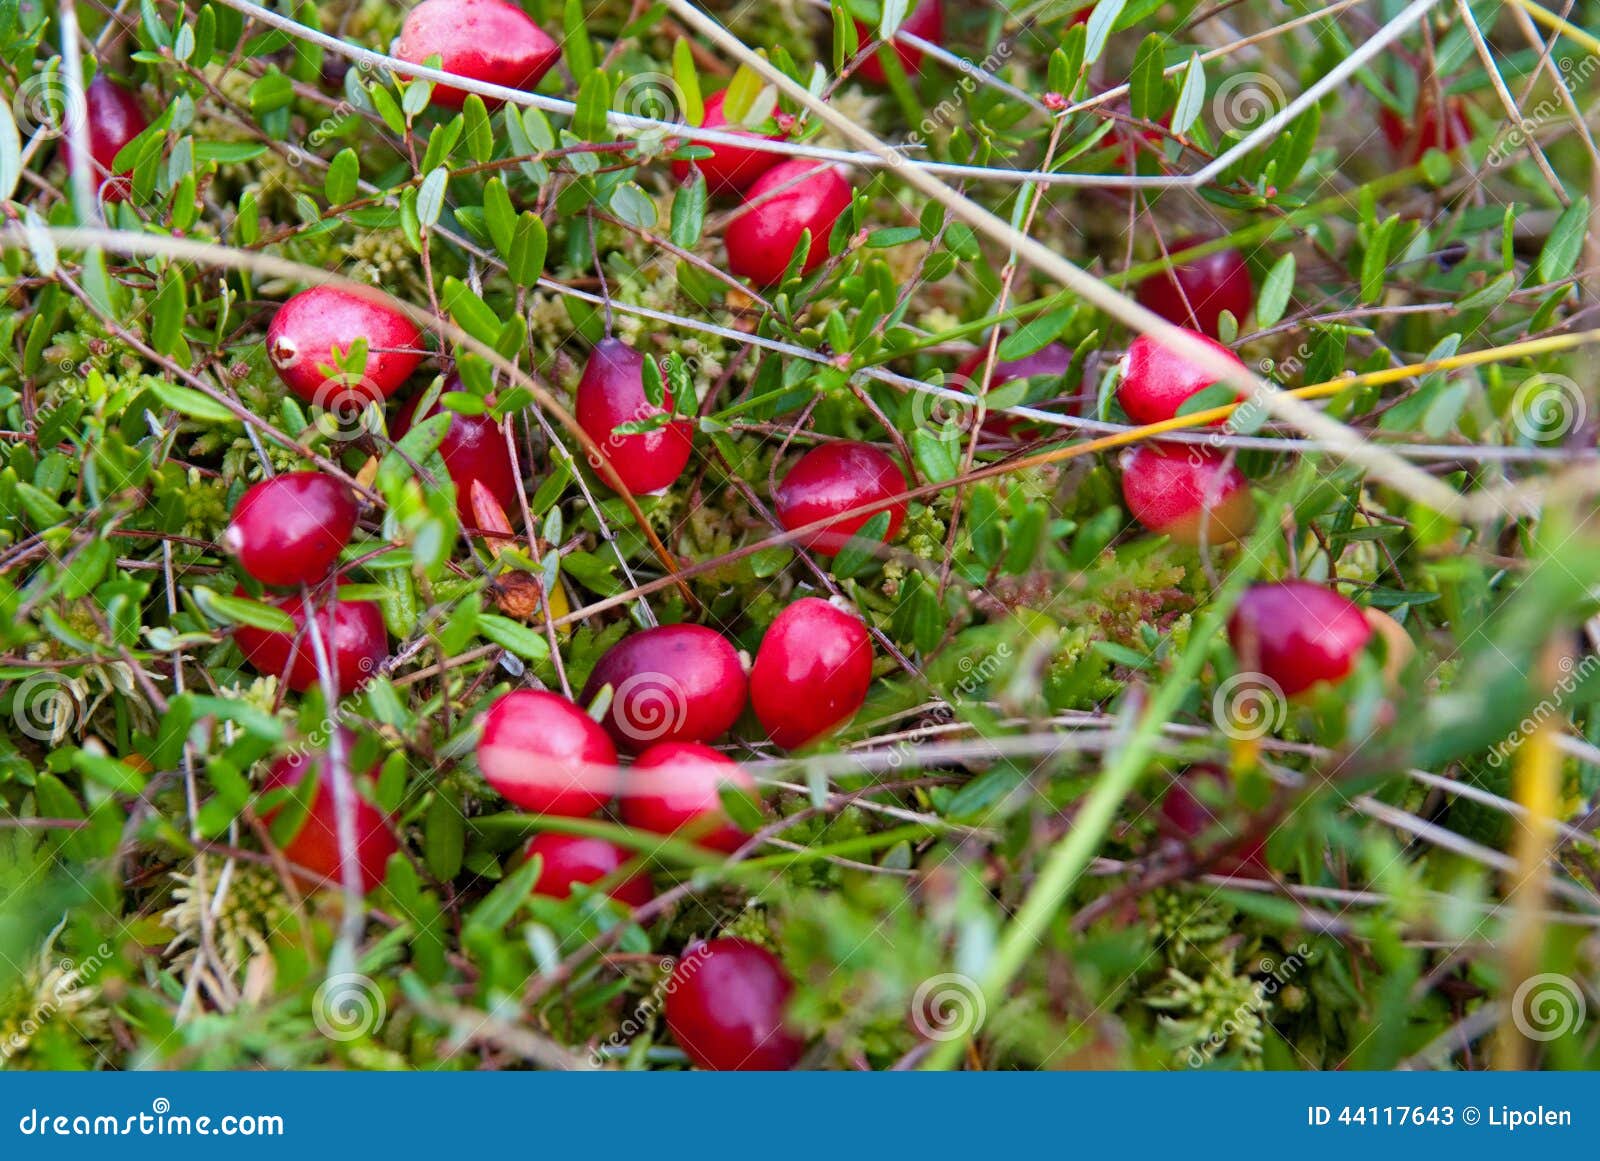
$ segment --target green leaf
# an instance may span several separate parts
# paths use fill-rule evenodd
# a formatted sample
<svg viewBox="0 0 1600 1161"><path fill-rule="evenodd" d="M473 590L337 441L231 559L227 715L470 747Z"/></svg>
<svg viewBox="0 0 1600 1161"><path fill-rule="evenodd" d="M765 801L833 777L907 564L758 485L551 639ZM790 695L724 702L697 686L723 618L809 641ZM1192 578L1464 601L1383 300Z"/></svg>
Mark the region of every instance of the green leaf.
<svg viewBox="0 0 1600 1161"><path fill-rule="evenodd" d="M647 230L653 229L658 219L658 213L654 202L636 182L626 181L619 184L612 192L610 208L618 219L637 228Z"/></svg>
<svg viewBox="0 0 1600 1161"><path fill-rule="evenodd" d="M479 630L484 637L526 661L543 661L549 657L549 645L547 639L538 631L519 622L498 614L480 613L477 619Z"/></svg>
<svg viewBox="0 0 1600 1161"><path fill-rule="evenodd" d="M876 559L876 551L884 542L890 523L890 512L884 511L875 514L846 542L842 549L835 557L832 568L834 575L841 579L847 579L858 574L870 563Z"/></svg>
<svg viewBox="0 0 1600 1161"><path fill-rule="evenodd" d="M468 152L474 162L481 165L492 158L495 144L492 126L484 101L478 94L467 94L463 106L464 129Z"/></svg>
<svg viewBox="0 0 1600 1161"><path fill-rule="evenodd" d="M1274 326L1283 316L1293 290L1296 274L1296 259L1293 252L1286 252L1272 267L1263 283L1257 299L1256 309L1258 326L1263 329Z"/></svg>
<svg viewBox="0 0 1600 1161"><path fill-rule="evenodd" d="M421 185L417 197L417 212L419 223L425 228L431 228L437 223L443 208L449 176L447 167L439 166L428 173Z"/></svg>
<svg viewBox="0 0 1600 1161"><path fill-rule="evenodd" d="M593 46L588 34L588 20L582 0L566 0L563 12L563 32L562 51L569 70L574 77L589 77L595 70L595 58Z"/></svg>
<svg viewBox="0 0 1600 1161"><path fill-rule="evenodd" d="M162 404L191 418L211 422L232 424L241 422L237 416L221 403L198 390L162 379L154 379L149 382L150 390Z"/></svg>
<svg viewBox="0 0 1600 1161"><path fill-rule="evenodd" d="M1047 313L1030 320L1000 342L997 351L999 361L1012 361L1036 353L1058 337L1075 316L1076 307L1069 307L1065 309Z"/></svg>
<svg viewBox="0 0 1600 1161"><path fill-rule="evenodd" d="M672 76L683 98L683 108L679 111L684 123L699 127L704 121L704 104L691 46L688 38L679 38L674 43L672 62Z"/></svg>
<svg viewBox="0 0 1600 1161"><path fill-rule="evenodd" d="M1145 37L1136 53L1130 83L1130 106L1133 117L1154 122L1164 111L1165 80L1163 74L1166 39L1161 33L1152 32Z"/></svg>
<svg viewBox="0 0 1600 1161"><path fill-rule="evenodd" d="M354 149L346 147L339 152L330 163L324 182L325 197L331 206L341 205L353 199L358 187L359 177L359 159Z"/></svg>
<svg viewBox="0 0 1600 1161"><path fill-rule="evenodd" d="M542 219L531 211L524 211L519 218L507 259L508 273L519 286L530 287L535 285L543 274L548 245L547 231Z"/></svg>
<svg viewBox="0 0 1600 1161"><path fill-rule="evenodd" d="M1183 83L1171 121L1170 128L1174 134L1181 135L1194 125L1203 109L1206 95L1206 80L1203 62L1198 53L1192 53L1185 70Z"/></svg>
<svg viewBox="0 0 1600 1161"><path fill-rule="evenodd" d="M708 193L706 180L698 168L691 168L688 179L678 187L674 195L671 212L670 237L675 244L684 249L691 249L698 244L702 232Z"/></svg>
<svg viewBox="0 0 1600 1161"><path fill-rule="evenodd" d="M426 813L423 826L424 854L429 871L439 880L448 881L455 878L461 868L465 845L465 821L460 793L451 787L442 785L436 787Z"/></svg>
<svg viewBox="0 0 1600 1161"><path fill-rule="evenodd" d="M1588 225L1590 203L1588 197L1581 197L1564 210L1553 227L1539 258L1539 271L1541 279L1546 282L1554 282L1567 278L1573 271L1582 250Z"/></svg>
<svg viewBox="0 0 1600 1161"><path fill-rule="evenodd" d="M498 337L501 324L499 317L487 304L464 283L452 276L447 276L444 282L442 300L445 307L457 324L475 338L488 345L493 345Z"/></svg>
<svg viewBox="0 0 1600 1161"><path fill-rule="evenodd" d="M607 118L611 99L610 79L602 72L595 71L587 74L580 87L572 124L572 131L578 138L588 142L604 142L610 140Z"/></svg>
<svg viewBox="0 0 1600 1161"><path fill-rule="evenodd" d="M1099 0L1086 23L1086 37L1083 60L1087 64L1094 64L1103 53L1110 35L1128 0Z"/></svg>
<svg viewBox="0 0 1600 1161"><path fill-rule="evenodd" d="M206 615L226 624L243 625L269 632L294 634L298 629L293 617L278 607L245 597L221 594L202 586L197 586L191 591L196 603Z"/></svg>
<svg viewBox="0 0 1600 1161"><path fill-rule="evenodd" d="M17 188L22 170L20 137L9 102L0 104L0 202L10 202Z"/></svg>
<svg viewBox="0 0 1600 1161"><path fill-rule="evenodd" d="M184 356L181 361L187 366L187 348L183 341L182 328L187 307L187 291L181 267L173 263L164 271L151 307L152 318L150 340L152 347L162 355L176 356L182 347ZM217 406L207 398L206 404Z"/></svg>

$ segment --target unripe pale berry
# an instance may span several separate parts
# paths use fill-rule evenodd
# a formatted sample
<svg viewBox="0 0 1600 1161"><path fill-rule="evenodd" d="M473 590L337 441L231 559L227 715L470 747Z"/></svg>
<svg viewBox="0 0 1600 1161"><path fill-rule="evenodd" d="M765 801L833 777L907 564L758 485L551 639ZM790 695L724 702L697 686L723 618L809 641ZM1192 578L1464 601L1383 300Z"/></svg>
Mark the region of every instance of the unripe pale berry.
<svg viewBox="0 0 1600 1161"><path fill-rule="evenodd" d="M807 597L792 603L776 617L763 639L750 675L750 699L755 712L773 742L789 750L802 746L846 722L863 705L872 677L872 650L867 630L860 618L820 599Z"/></svg>
<svg viewBox="0 0 1600 1161"><path fill-rule="evenodd" d="M220 543L235 556L246 573L263 584L281 586L312 584L326 577L349 540L358 516L357 501L348 486L331 476L317 471L301 471L282 474L255 484L243 494Z"/></svg>
<svg viewBox="0 0 1600 1161"><path fill-rule="evenodd" d="M1140 335L1131 345L1123 363L1117 397L1124 411L1136 424L1150 424L1173 418L1186 400L1218 381L1216 377L1151 336ZM1242 368L1244 364L1224 346L1204 335L1190 331L1193 340L1212 348L1228 361Z"/></svg>
<svg viewBox="0 0 1600 1161"><path fill-rule="evenodd" d="M907 491L904 474L889 456L872 445L851 441L832 441L813 448L799 459L779 484L774 498L777 518L785 529L793 530L869 503L884 502L862 514L842 519L801 536L798 543L817 552L833 556L842 550L852 536L882 510L891 514L884 541L891 542L906 518L906 501L889 499Z"/></svg>
<svg viewBox="0 0 1600 1161"><path fill-rule="evenodd" d="M477 753L478 768L491 787L518 808L532 813L581 818L603 807L615 791L617 754L605 731L574 703L551 692L520 689L501 696L485 711Z"/></svg>
<svg viewBox="0 0 1600 1161"><path fill-rule="evenodd" d="M1127 455L1122 464L1122 491L1131 515L1149 531L1167 535L1179 543L1221 545L1231 543L1247 535L1254 523L1255 511L1248 484L1242 473L1219 452L1199 446L1160 446L1144 445Z"/></svg>
<svg viewBox="0 0 1600 1161"><path fill-rule="evenodd" d="M425 0L410 11L393 50L397 59L420 65L437 54L442 71L512 89L531 90L560 58L560 47L520 7L498 0ZM434 85L430 102L448 108L462 108L467 93L447 85ZM497 98L483 98L491 109L501 104Z"/></svg>
<svg viewBox="0 0 1600 1161"><path fill-rule="evenodd" d="M727 731L742 712L747 700L747 679L738 654L723 635L699 625L680 624L662 626L633 634L614 645L597 661L580 696L583 705L591 704L605 684L612 687L612 697L603 725L619 747L634 754L660 742L711 742Z"/></svg>
<svg viewBox="0 0 1600 1161"><path fill-rule="evenodd" d="M713 150L713 155L690 161L674 161L671 165L672 174L680 182L688 178L691 168L697 168L705 178L709 192L713 194L738 194L760 176L783 160L783 154L697 141L696 145ZM705 98L702 128L723 130L754 138L763 136L728 123L724 110L726 94L725 90ZM766 140L782 140L782 134L764 135Z"/></svg>
<svg viewBox="0 0 1600 1161"><path fill-rule="evenodd" d="M830 233L839 217L849 206L853 197L848 183L835 167L810 159L793 159L776 165L757 178L745 193L746 204L760 202L747 210L741 209L727 226L724 235L731 272L764 287L779 283L805 231L810 231L810 243L799 272L806 275L827 259Z"/></svg>
<svg viewBox="0 0 1600 1161"><path fill-rule="evenodd" d="M1259 673L1275 682L1285 696L1294 696L1322 682L1337 683L1349 675L1373 631L1361 608L1327 587L1307 581L1291 580L1253 585L1244 593L1229 622L1230 640L1241 671Z"/></svg>
<svg viewBox="0 0 1600 1161"><path fill-rule="evenodd" d="M1148 277L1139 284L1137 298L1142 305L1175 325L1197 330L1212 338L1217 338L1221 314L1227 310L1241 326L1252 308L1254 297L1250 274L1242 256L1236 249L1225 249L1190 261ZM1175 253L1193 247L1205 239L1184 238L1171 243L1170 250Z"/></svg>
<svg viewBox="0 0 1600 1161"><path fill-rule="evenodd" d="M421 333L406 315L380 298L320 285L295 295L279 309L268 327L267 353L282 382L298 397L333 413L373 400L381 401L394 393L415 369L424 354ZM347 355L357 339L366 339L368 352L363 373L358 379L338 370L335 349Z"/></svg>
<svg viewBox="0 0 1600 1161"><path fill-rule="evenodd" d="M642 906L655 896L648 875L636 874L618 880L618 873L636 859L635 853L619 845L597 837L548 831L536 835L526 847L526 858L541 858L541 870L533 888L536 894L562 899L570 897L574 885L588 885L608 880L612 883L606 894L630 907Z"/></svg>
<svg viewBox="0 0 1600 1161"><path fill-rule="evenodd" d="M280 848L287 861L307 874L301 876L310 887L337 886L342 880L342 862L339 838L337 802L326 753L296 754L281 758L271 767L263 783L263 790L297 786L315 770L316 784L300 826ZM400 848L389 818L363 798L352 783L350 790L355 799L354 817L355 857L364 891L369 892L384 879L389 858ZM282 804L263 812L262 818L269 826L287 806ZM344 752L348 758L354 743L354 738L344 732ZM379 770L375 766L366 777L375 781Z"/></svg>
<svg viewBox="0 0 1600 1161"><path fill-rule="evenodd" d="M320 599L315 618L328 658L337 697L353 691L370 679L388 657L387 632L379 605L373 602ZM234 631L235 641L250 664L261 674L282 677L290 688L300 693L319 684L315 648L306 629L307 618L302 596L294 595L272 603L291 616L296 626L296 633L274 632L239 624Z"/></svg>
<svg viewBox="0 0 1600 1161"><path fill-rule="evenodd" d="M794 986L777 957L760 946L741 939L725 938L691 946L677 962L666 990L664 1013L667 1025L677 1043L698 1067L709 1070L787 1071L799 1062L805 1042L786 1025L785 1011Z"/></svg>
<svg viewBox="0 0 1600 1161"><path fill-rule="evenodd" d="M722 804L721 792L724 785L733 787L757 800L755 780L735 762L703 744L667 742L653 746L643 752L626 773L618 810L625 825L660 834L677 836L711 850L732 852L744 843L749 836L731 822Z"/></svg>
<svg viewBox="0 0 1600 1161"><path fill-rule="evenodd" d="M656 406L647 400L643 380L644 356L619 340L609 337L595 345L576 390L575 417L630 492L641 494L658 491L678 480L687 464L693 447L693 426L686 420L675 420L653 431L631 434L614 434L619 424L643 421L671 411L675 403L669 386L663 381L663 406Z"/></svg>

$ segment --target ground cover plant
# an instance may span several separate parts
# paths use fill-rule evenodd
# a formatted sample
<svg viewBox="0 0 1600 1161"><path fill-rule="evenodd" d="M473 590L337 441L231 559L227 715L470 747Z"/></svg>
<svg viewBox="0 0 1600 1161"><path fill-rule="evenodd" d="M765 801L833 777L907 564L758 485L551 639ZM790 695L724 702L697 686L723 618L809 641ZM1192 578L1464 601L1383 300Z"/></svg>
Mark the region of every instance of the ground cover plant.
<svg viewBox="0 0 1600 1161"><path fill-rule="evenodd" d="M1528 0L1172 0L422 1L0 1L0 903L0 1064L3 1068L1600 1068L1600 524L1595 11Z"/></svg>

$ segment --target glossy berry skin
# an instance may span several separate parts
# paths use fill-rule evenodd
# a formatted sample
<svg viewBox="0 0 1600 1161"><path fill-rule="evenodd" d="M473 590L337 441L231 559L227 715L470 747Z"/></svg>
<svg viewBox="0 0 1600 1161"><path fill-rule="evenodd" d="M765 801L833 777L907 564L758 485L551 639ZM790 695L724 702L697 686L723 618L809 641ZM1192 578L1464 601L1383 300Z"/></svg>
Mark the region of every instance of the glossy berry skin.
<svg viewBox="0 0 1600 1161"><path fill-rule="evenodd" d="M721 787L731 784L756 799L756 783L737 763L703 744L669 742L652 746L638 757L628 772L619 804L619 814L626 825L659 834L677 835L707 849L731 853L746 842L748 835L732 823L721 804Z"/></svg>
<svg viewBox="0 0 1600 1161"><path fill-rule="evenodd" d="M803 1053L804 1041L785 1026L785 1010L794 986L779 960L767 949L741 939L723 938L691 946L680 958L667 985L663 1014L674 1039L698 1068L709 1070L779 1071L794 1068Z"/></svg>
<svg viewBox="0 0 1600 1161"><path fill-rule="evenodd" d="M478 767L488 784L514 806L531 813L581 818L595 812L611 798L616 786L617 751L603 729L574 703L552 692L518 689L501 696L485 711L477 754Z"/></svg>
<svg viewBox="0 0 1600 1161"><path fill-rule="evenodd" d="M727 731L745 708L748 682L738 654L726 638L711 629L687 624L661 626L632 634L608 650L597 662L580 696L581 703L589 706L605 684L612 686L612 699L603 724L618 747L633 754L661 742L711 742Z"/></svg>
<svg viewBox="0 0 1600 1161"><path fill-rule="evenodd" d="M1195 329L1212 338L1217 338L1221 314L1227 310L1242 326L1253 305L1254 297L1250 274L1242 256L1236 249L1225 249L1150 276L1140 283L1137 293L1139 303L1177 326ZM1185 238L1171 243L1170 250L1175 253L1193 247L1205 239Z"/></svg>
<svg viewBox="0 0 1600 1161"><path fill-rule="evenodd" d="M358 512L355 496L344 483L317 470L284 473L251 486L241 498L221 541L224 548L235 556L246 573L263 584L288 587L314 583L328 576L355 528Z"/></svg>
<svg viewBox="0 0 1600 1161"><path fill-rule="evenodd" d="M790 604L774 620L763 639L750 675L750 699L755 713L774 743L789 750L800 747L847 721L863 705L872 677L872 650L867 630L861 619L822 599L807 597Z"/></svg>
<svg viewBox="0 0 1600 1161"><path fill-rule="evenodd" d="M488 415L453 414L439 449L447 471L456 488L458 514L464 526L477 529L480 524L471 504L471 485L475 480L484 486L510 518L514 519L520 511L517 475L499 425ZM416 410L420 397L408 401L396 417L391 431L394 439L402 438L417 421ZM460 390L460 380L453 376L444 383L444 392ZM427 419L438 413L437 405L421 418Z"/></svg>
<svg viewBox="0 0 1600 1161"><path fill-rule="evenodd" d="M783 160L782 154L706 142L698 144L713 151L713 156L690 161L674 161L671 165L672 174L680 183L688 178L691 168L697 168L705 178L709 192L713 194L738 194L764 173ZM702 128L725 130L753 138L764 136L729 124L724 112L725 90L705 98ZM765 135L766 140L782 140L782 134Z"/></svg>
<svg viewBox="0 0 1600 1161"><path fill-rule="evenodd" d="M691 456L693 427L687 420L677 420L650 432L618 435L613 432L619 424L645 420L670 410L675 403L671 392L664 382L663 407L652 405L644 394L643 373L644 356L616 338L606 338L594 347L576 390L576 418L631 493L646 494L666 488L681 476Z"/></svg>
<svg viewBox="0 0 1600 1161"><path fill-rule="evenodd" d="M94 183L99 189L101 200L107 203L122 202L131 191L131 170L113 174L113 162L119 152L149 126L149 121L134 92L102 76L97 76L86 88L84 94L87 143L94 170ZM74 167L70 135L62 135L62 158L69 172Z"/></svg>
<svg viewBox="0 0 1600 1161"><path fill-rule="evenodd" d="M512 89L531 90L560 58L560 47L520 7L498 0L425 0L409 12L393 51L398 59L422 65L431 56L440 56L442 71ZM462 107L467 93L451 86L434 85L430 103L455 110ZM502 103L497 99L484 98L490 109Z"/></svg>
<svg viewBox="0 0 1600 1161"><path fill-rule="evenodd" d="M319 599L316 621L326 650L338 697L353 691L370 679L388 657L387 632L379 606L375 602ZM306 618L303 599L297 594L272 603L292 617L298 630L295 634L274 632L242 625L234 628L235 641L250 664L263 675L283 675L289 688L300 693L319 684L315 649L305 628Z"/></svg>
<svg viewBox="0 0 1600 1161"><path fill-rule="evenodd" d="M1123 409L1136 424L1150 424L1173 418L1186 400L1216 382L1215 377L1150 336L1141 335L1133 341L1123 362L1122 377L1117 390L1118 399ZM1225 347L1209 337L1190 331L1190 335L1197 341L1210 347L1241 368L1245 365Z"/></svg>
<svg viewBox="0 0 1600 1161"><path fill-rule="evenodd" d="M1144 446L1127 455L1122 464L1122 490L1131 515L1145 528L1184 544L1221 546L1247 536L1254 522L1255 509L1245 476L1220 453L1200 446Z"/></svg>
<svg viewBox="0 0 1600 1161"><path fill-rule="evenodd" d="M905 520L906 501L888 501L908 489L904 475L889 456L872 445L850 441L834 441L817 446L802 456L779 484L774 498L776 515L783 527L789 531L881 499L884 503L860 515L840 520L801 536L798 543L824 555L836 555L860 529L882 510L891 514L884 542L891 542Z"/></svg>
<svg viewBox="0 0 1600 1161"><path fill-rule="evenodd" d="M1192 787L1201 780L1212 784L1205 797L1214 802L1222 795L1209 790L1222 791L1228 786L1226 776L1217 768L1203 765L1191 767L1169 787L1161 802L1158 817L1158 830L1168 837L1187 842L1205 835L1208 848L1225 842L1240 831L1240 824L1225 825L1229 820L1196 794ZM1254 878L1267 877L1266 838L1261 836L1217 859L1208 869L1218 875Z"/></svg>
<svg viewBox="0 0 1600 1161"><path fill-rule="evenodd" d="M836 168L810 159L793 159L776 165L757 178L745 193L746 204L777 190L781 190L731 220L723 233L731 272L765 288L779 283L805 231L810 230L810 245L798 273L807 274L822 264L828 256L830 233L839 217L853 200L850 186Z"/></svg>
<svg viewBox="0 0 1600 1161"><path fill-rule="evenodd" d="M1452 153L1471 141L1473 133L1465 112L1465 104L1460 98L1446 97L1442 129L1437 102L1432 93L1425 89L1419 96L1410 124L1385 105L1379 111L1379 125L1395 155L1409 164L1416 164L1430 148Z"/></svg>
<svg viewBox="0 0 1600 1161"><path fill-rule="evenodd" d="M925 53L919 48L896 40L892 46L881 46L861 64L857 73L864 79L879 85L888 83L882 62L878 58L883 53L893 51L906 75L911 78L918 74ZM944 36L944 18L942 0L922 0L906 16L900 26L901 30L934 44L942 45ZM863 44L877 37L877 28L856 21L857 38Z"/></svg>
<svg viewBox="0 0 1600 1161"><path fill-rule="evenodd" d="M616 881L616 875L635 858L634 852L603 839L589 836L544 832L530 840L525 853L527 858L538 856L541 860L541 870L533 888L534 893L560 899L570 898L574 884L591 884L606 880L614 881L606 894L629 907L643 906L655 896L648 875L636 875Z"/></svg>
<svg viewBox="0 0 1600 1161"><path fill-rule="evenodd" d="M1229 638L1242 671L1261 673L1276 683L1286 696L1292 697L1322 682L1337 683L1349 674L1373 630L1360 608L1336 592L1312 582L1292 580L1254 585L1243 595L1229 623Z"/></svg>
<svg viewBox="0 0 1600 1161"><path fill-rule="evenodd" d="M334 412L373 400L381 401L394 393L415 369L423 356L421 333L408 317L380 299L320 285L294 295L275 313L267 333L267 353L282 382L300 399ZM318 366L335 368L334 347L347 354L357 338L365 338L368 352L362 379L347 382L325 374Z"/></svg>
<svg viewBox="0 0 1600 1161"><path fill-rule="evenodd" d="M308 873L304 878L312 886L336 886L343 880L335 792L330 780L325 753L298 754L282 757L271 767L263 783L264 790L298 786L314 769L317 782L300 827L280 848L288 862ZM355 810L356 858L364 891L369 892L384 879L389 858L400 849L388 817L362 798L352 784L351 790L356 796ZM263 820L269 824L288 806L280 805L263 813ZM347 734L343 750L348 757L354 741ZM368 773L369 780L377 777L378 767Z"/></svg>

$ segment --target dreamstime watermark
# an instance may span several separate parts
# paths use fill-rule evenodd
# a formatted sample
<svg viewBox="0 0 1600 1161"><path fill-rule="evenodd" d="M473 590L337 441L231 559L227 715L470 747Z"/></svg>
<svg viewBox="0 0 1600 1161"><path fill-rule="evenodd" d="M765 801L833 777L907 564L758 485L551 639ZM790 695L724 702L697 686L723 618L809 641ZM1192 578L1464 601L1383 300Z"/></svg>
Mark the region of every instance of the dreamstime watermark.
<svg viewBox="0 0 1600 1161"><path fill-rule="evenodd" d="M1586 1018L1587 1006L1584 993L1580 985L1570 977L1557 973L1542 973L1527 978L1518 986L1512 998L1512 1019L1517 1030L1528 1039L1539 1042L1549 1042L1568 1034L1580 1026Z"/></svg>
<svg viewBox="0 0 1600 1161"><path fill-rule="evenodd" d="M629 738L639 743L652 743L681 729L687 720L689 709L687 692L679 681L670 675L658 672L646 671L633 674L621 681L614 689L611 711L618 729Z"/></svg>
<svg viewBox="0 0 1600 1161"><path fill-rule="evenodd" d="M19 732L35 741L55 745L74 733L82 723L88 703L88 686L80 680L52 672L41 672L30 675L19 682L12 693L12 719Z"/></svg>
<svg viewBox="0 0 1600 1161"><path fill-rule="evenodd" d="M1569 116L1567 103L1556 96L1547 96L1539 101L1519 119L1506 127L1485 156L1486 165L1499 168L1535 139L1539 128ZM1562 83L1570 96L1588 83L1600 67L1600 57L1590 53L1576 61L1570 57L1559 58L1558 63Z"/></svg>
<svg viewBox="0 0 1600 1161"><path fill-rule="evenodd" d="M680 122L688 102L684 91L675 78L668 74L656 72L644 72L631 75L619 85L612 101L612 109L630 116L670 123ZM651 131L660 131L655 127L651 127Z"/></svg>
<svg viewBox="0 0 1600 1161"><path fill-rule="evenodd" d="M1309 962L1313 952L1303 942L1281 960L1263 958L1258 965L1258 973L1267 978L1256 981L1250 995L1219 1025L1214 1028L1206 1039L1190 1048L1187 1061L1190 1068L1201 1068L1212 1061L1252 1019L1258 1019L1269 1003Z"/></svg>
<svg viewBox="0 0 1600 1161"><path fill-rule="evenodd" d="M24 78L15 91L11 103L13 117L21 134L46 140L69 136L73 129L85 125L87 120L86 100L82 92L71 90L61 72L49 70Z"/></svg>
<svg viewBox="0 0 1600 1161"><path fill-rule="evenodd" d="M608 1059L625 1052L631 1041L650 1026L670 995L691 978L707 959L706 944L700 943L689 949L681 959L668 956L662 958L658 966L661 974L655 986L635 1007L610 1036L591 1051L589 1061L592 1067L602 1068Z"/></svg>
<svg viewBox="0 0 1600 1161"><path fill-rule="evenodd" d="M1518 433L1528 440L1534 442L1561 438L1580 427L1586 418L1587 403L1581 387L1570 377L1540 372L1533 375L1517 388L1511 403L1511 420Z"/></svg>
<svg viewBox="0 0 1600 1161"><path fill-rule="evenodd" d="M360 973L344 972L331 975L318 986L312 1001L312 1017L317 1030L327 1039L342 1043L353 1041L376 1032L382 1025L387 1015L387 1004L382 991L374 980Z"/></svg>
<svg viewBox="0 0 1600 1161"><path fill-rule="evenodd" d="M79 991L92 985L87 983L113 955L113 947L107 942L102 942L92 954L79 961L64 957L55 966L47 993L21 1021L13 1027L5 1038L0 1040L0 1061L9 1060L26 1048L38 1034L73 998Z"/></svg>
<svg viewBox="0 0 1600 1161"><path fill-rule="evenodd" d="M1274 77L1264 72L1245 72L1228 76L1221 81L1212 97L1211 106L1213 119L1222 133L1247 130L1274 115L1288 103L1286 93Z"/></svg>
<svg viewBox="0 0 1600 1161"><path fill-rule="evenodd" d="M918 1033L928 1040L940 1042L962 1039L975 1035L982 1027L987 1015L986 1001L982 988L974 979L962 973L941 973L924 980L916 989L911 1000L911 1022Z"/></svg>
<svg viewBox="0 0 1600 1161"><path fill-rule="evenodd" d="M210 1136L285 1136L284 1117L276 1114L254 1114L192 1115L172 1113L171 1101L164 1097L156 1097L148 1110L122 1116L60 1113L32 1108L18 1119L18 1131L25 1136L51 1137Z"/></svg>
<svg viewBox="0 0 1600 1161"><path fill-rule="evenodd" d="M957 667L962 675L952 686L949 701L953 707L965 704L968 699L986 686L1001 670L1012 654L1010 644L1002 641L976 661L971 655L964 655L957 661Z"/></svg>
<svg viewBox="0 0 1600 1161"><path fill-rule="evenodd" d="M1212 713L1215 724L1227 736L1238 741L1256 741L1282 727L1287 716L1288 700L1281 687L1267 675L1253 672L1239 672L1221 682L1212 699Z"/></svg>
<svg viewBox="0 0 1600 1161"><path fill-rule="evenodd" d="M979 74L992 74L1011 57L1014 48L1009 40L1001 39L994 50L975 65L963 57L959 63L961 75L955 84L951 94L927 111L917 125L907 136L907 143L913 147L922 145L931 137L955 124L968 98L980 86Z"/></svg>
<svg viewBox="0 0 1600 1161"><path fill-rule="evenodd" d="M1488 755L1487 762L1491 767L1499 768L1526 738L1530 736L1547 721L1562 711L1568 698L1600 668L1600 655L1589 654L1576 664L1571 657L1563 656L1558 663L1562 673L1551 693L1537 704L1506 737L1497 742Z"/></svg>

